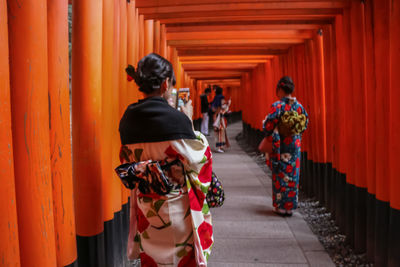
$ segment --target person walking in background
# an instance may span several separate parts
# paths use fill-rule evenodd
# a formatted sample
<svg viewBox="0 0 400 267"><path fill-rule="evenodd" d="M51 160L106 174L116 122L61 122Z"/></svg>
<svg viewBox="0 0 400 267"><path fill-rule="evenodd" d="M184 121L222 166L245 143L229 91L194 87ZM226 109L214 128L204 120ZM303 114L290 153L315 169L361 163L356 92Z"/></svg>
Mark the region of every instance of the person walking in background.
<svg viewBox="0 0 400 267"><path fill-rule="evenodd" d="M201 103L202 122L201 125L201 131L204 135L208 136L210 134L208 133L209 127L209 109L210 103L209 105L208 97L211 93L211 88L209 87L207 87L204 92L204 93L200 95Z"/></svg>
<svg viewBox="0 0 400 267"><path fill-rule="evenodd" d="M219 86L215 86L215 96L212 102L211 106L214 113L213 118L213 124L214 130L216 134L216 152L224 153L224 148L230 147L229 141L228 139L226 130L227 126L227 121L224 115L228 113L231 101L225 101L225 97L223 95L223 89Z"/></svg>
<svg viewBox="0 0 400 267"><path fill-rule="evenodd" d="M292 94L294 92L295 86L291 78L286 76L279 80L276 90L276 95L280 100L272 104L270 111L263 123L263 127L267 141L272 142L272 151L268 151L267 164L272 171L273 193L273 203L274 211L280 215L287 216L292 216L292 210L297 209L300 166L301 144L302 133L306 130L308 123L308 116L306 111L303 107Z"/></svg>
<svg viewBox="0 0 400 267"><path fill-rule="evenodd" d="M122 145L120 155L122 165L117 168L122 168L127 165L135 169L135 183L131 186L130 211L130 231L128 239L128 258L134 260L140 257L141 266L201 266L206 267L213 242L213 230L211 220L211 214L206 199L206 194L212 178L212 154L206 138L201 133L193 131L192 115L193 111L190 101L182 107L182 113L170 106L161 95L175 84L175 78L171 62L156 54L149 54L140 60L136 70L132 67L128 73L135 81L145 98L128 106L120 122L119 128Z"/></svg>

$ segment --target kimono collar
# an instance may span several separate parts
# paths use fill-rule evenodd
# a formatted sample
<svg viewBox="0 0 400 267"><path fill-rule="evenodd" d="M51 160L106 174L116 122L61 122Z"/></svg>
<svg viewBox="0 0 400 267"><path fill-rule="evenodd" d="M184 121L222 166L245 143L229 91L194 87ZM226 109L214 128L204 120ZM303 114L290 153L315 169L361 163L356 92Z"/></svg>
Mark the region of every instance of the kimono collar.
<svg viewBox="0 0 400 267"><path fill-rule="evenodd" d="M170 106L165 99L159 96L155 96L140 100L136 103L129 105L121 119L119 128L122 145L149 142L158 142L182 139L195 139L196 137L193 131L192 123L186 115Z"/></svg>
<svg viewBox="0 0 400 267"><path fill-rule="evenodd" d="M297 101L296 97L285 97L281 98L281 101L286 103L288 104L295 103Z"/></svg>

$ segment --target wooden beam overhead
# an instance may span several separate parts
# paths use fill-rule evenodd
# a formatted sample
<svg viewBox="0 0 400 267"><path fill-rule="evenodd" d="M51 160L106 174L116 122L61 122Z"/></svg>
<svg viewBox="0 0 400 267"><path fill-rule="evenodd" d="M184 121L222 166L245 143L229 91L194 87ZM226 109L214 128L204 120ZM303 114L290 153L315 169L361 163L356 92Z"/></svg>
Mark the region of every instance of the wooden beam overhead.
<svg viewBox="0 0 400 267"><path fill-rule="evenodd" d="M211 15L215 17L225 17L248 16L282 16L279 18L289 18L297 15L300 16L312 17L317 15L317 13L319 17L323 15L331 17L342 13L342 9L339 8L335 9L268 9L234 10L206 11L198 11L169 13L165 13L143 14L146 19L160 20L162 23L166 23L162 20L171 19L177 19L194 18L198 19L205 18L209 21L213 19L209 19ZM142 14L140 11L139 9L140 14Z"/></svg>
<svg viewBox="0 0 400 267"><path fill-rule="evenodd" d="M204 71L211 70L250 70L254 68L259 64L255 63L242 63L234 64L224 63L222 64L216 63L212 64L182 64L182 66L185 71L194 70L206 70Z"/></svg>
<svg viewBox="0 0 400 267"><path fill-rule="evenodd" d="M200 40L170 40L167 42L169 46L176 47L180 47L197 46L195 47L206 46L208 47L213 46L233 46L231 45L249 46L271 44L298 44L302 43L306 40L302 38L282 39L277 38L273 39L228 39L214 40L210 39Z"/></svg>
<svg viewBox="0 0 400 267"><path fill-rule="evenodd" d="M251 49L253 48L238 48L234 50L232 49L218 48L217 46L216 48L206 49L198 49L192 48L182 49L178 49L178 54L180 57L185 56L209 56L222 55L226 56L231 55L275 55L283 54L287 52L287 49L275 49L257 48Z"/></svg>
<svg viewBox="0 0 400 267"><path fill-rule="evenodd" d="M315 31L307 30L257 30L251 31L250 30L241 32L239 35L237 31L226 31L204 32L191 32L171 33L167 33L167 40L196 40L207 39L211 40L230 39L310 39L314 35Z"/></svg>
<svg viewBox="0 0 400 267"><path fill-rule="evenodd" d="M185 5L189 5L198 4L198 1L197 3L192 0L136 0L135 3L138 8L153 7L160 6L158 7ZM218 4L229 3L229 4L236 3L258 3L262 2L263 3L276 2L276 0L216 0L202 0L201 3L204 4L214 4L217 2ZM283 2L289 4L299 2L303 2L306 0L280 0L280 2ZM309 0L306 2L324 2L320 0L319 0ZM346 3L348 1L344 0L337 0L334 2L342 2ZM329 2L329 0L324 1Z"/></svg>
<svg viewBox="0 0 400 267"><path fill-rule="evenodd" d="M320 23L310 24L265 24L251 25L243 23L238 25L234 24L235 25L219 25L215 23L207 25L191 26L187 26L186 24L182 24L178 26L173 26L169 25L167 28L167 33L175 33L198 32L207 32L230 31L253 31L276 30L315 30L321 28L321 25L327 23L327 21L320 21Z"/></svg>
<svg viewBox="0 0 400 267"><path fill-rule="evenodd" d="M224 60L241 60L246 59L244 60L257 59L262 59L266 60L271 59L275 56L272 56L260 54L261 55L225 55L205 56L181 56L180 59L181 62L184 63L187 61L206 61L211 60L215 61Z"/></svg>
<svg viewBox="0 0 400 267"><path fill-rule="evenodd" d="M214 16L202 17L197 17L196 15L185 17L175 17L163 19L159 18L160 22L167 25L173 24L200 23L222 23L226 22L229 23L234 22L238 23L243 22L249 23L249 22L253 23L259 21L283 21L281 20L289 21L293 21L306 20L310 21L333 20L336 15L328 14L324 14L302 15L257 15L249 16L251 15L243 16L215 16L212 14Z"/></svg>
<svg viewBox="0 0 400 267"><path fill-rule="evenodd" d="M188 5L175 5L165 6L143 7L139 7L139 13L146 16L148 15L171 14L189 12L206 12L231 11L242 11L240 12L258 10L275 10L287 12L287 11L296 9L297 10L320 9L318 10L331 9L339 9L348 7L348 2L331 0L331 1L296 1L288 2L282 1L247 3L220 3L206 4L202 3L200 4L196 1L192 1L192 4Z"/></svg>

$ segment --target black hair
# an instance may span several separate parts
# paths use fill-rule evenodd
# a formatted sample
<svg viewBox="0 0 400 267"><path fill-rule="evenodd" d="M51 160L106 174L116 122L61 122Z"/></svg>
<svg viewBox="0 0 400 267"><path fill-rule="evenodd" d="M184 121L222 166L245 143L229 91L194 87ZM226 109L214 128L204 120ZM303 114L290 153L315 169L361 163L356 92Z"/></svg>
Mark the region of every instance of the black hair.
<svg viewBox="0 0 400 267"><path fill-rule="evenodd" d="M277 89L281 89L287 94L292 94L295 88L294 82L293 82L292 78L288 76L283 76L279 81L277 85Z"/></svg>
<svg viewBox="0 0 400 267"><path fill-rule="evenodd" d="M203 91L206 93L211 93L211 89L212 88L208 87Z"/></svg>
<svg viewBox="0 0 400 267"><path fill-rule="evenodd" d="M155 53L151 53L141 59L138 63L136 71L132 66L128 66L126 70L129 76L131 76L139 87L139 91L144 93L149 94L159 91L163 82L164 82L166 78L169 78L171 83L173 86L176 84L176 80L173 69L172 64L166 59Z"/></svg>
<svg viewBox="0 0 400 267"><path fill-rule="evenodd" d="M215 87L215 91L216 95L221 95L223 92L223 90L220 86L216 85Z"/></svg>

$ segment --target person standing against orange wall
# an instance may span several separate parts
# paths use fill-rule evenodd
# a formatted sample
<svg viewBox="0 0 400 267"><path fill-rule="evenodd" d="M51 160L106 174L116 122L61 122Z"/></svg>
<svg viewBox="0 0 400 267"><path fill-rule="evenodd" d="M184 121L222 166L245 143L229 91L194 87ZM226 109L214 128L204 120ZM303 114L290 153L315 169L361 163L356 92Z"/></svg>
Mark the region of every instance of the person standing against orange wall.
<svg viewBox="0 0 400 267"><path fill-rule="evenodd" d="M277 96L280 100L272 104L270 111L263 123L263 128L268 141L272 143L272 153L269 153L270 157L267 161L267 164L270 168L272 172L273 188L273 206L276 213L283 216L292 216L292 210L297 208L298 196L300 165L301 142L302 134L306 129L308 124L308 115L305 109L292 94L295 87L291 77L285 76L279 80L276 91Z"/></svg>
<svg viewBox="0 0 400 267"><path fill-rule="evenodd" d="M205 89L204 94L200 95L201 103L201 110L202 116L201 131L202 133L207 136L209 135L208 131L209 127L209 106L208 97L211 93L211 88L209 87Z"/></svg>

